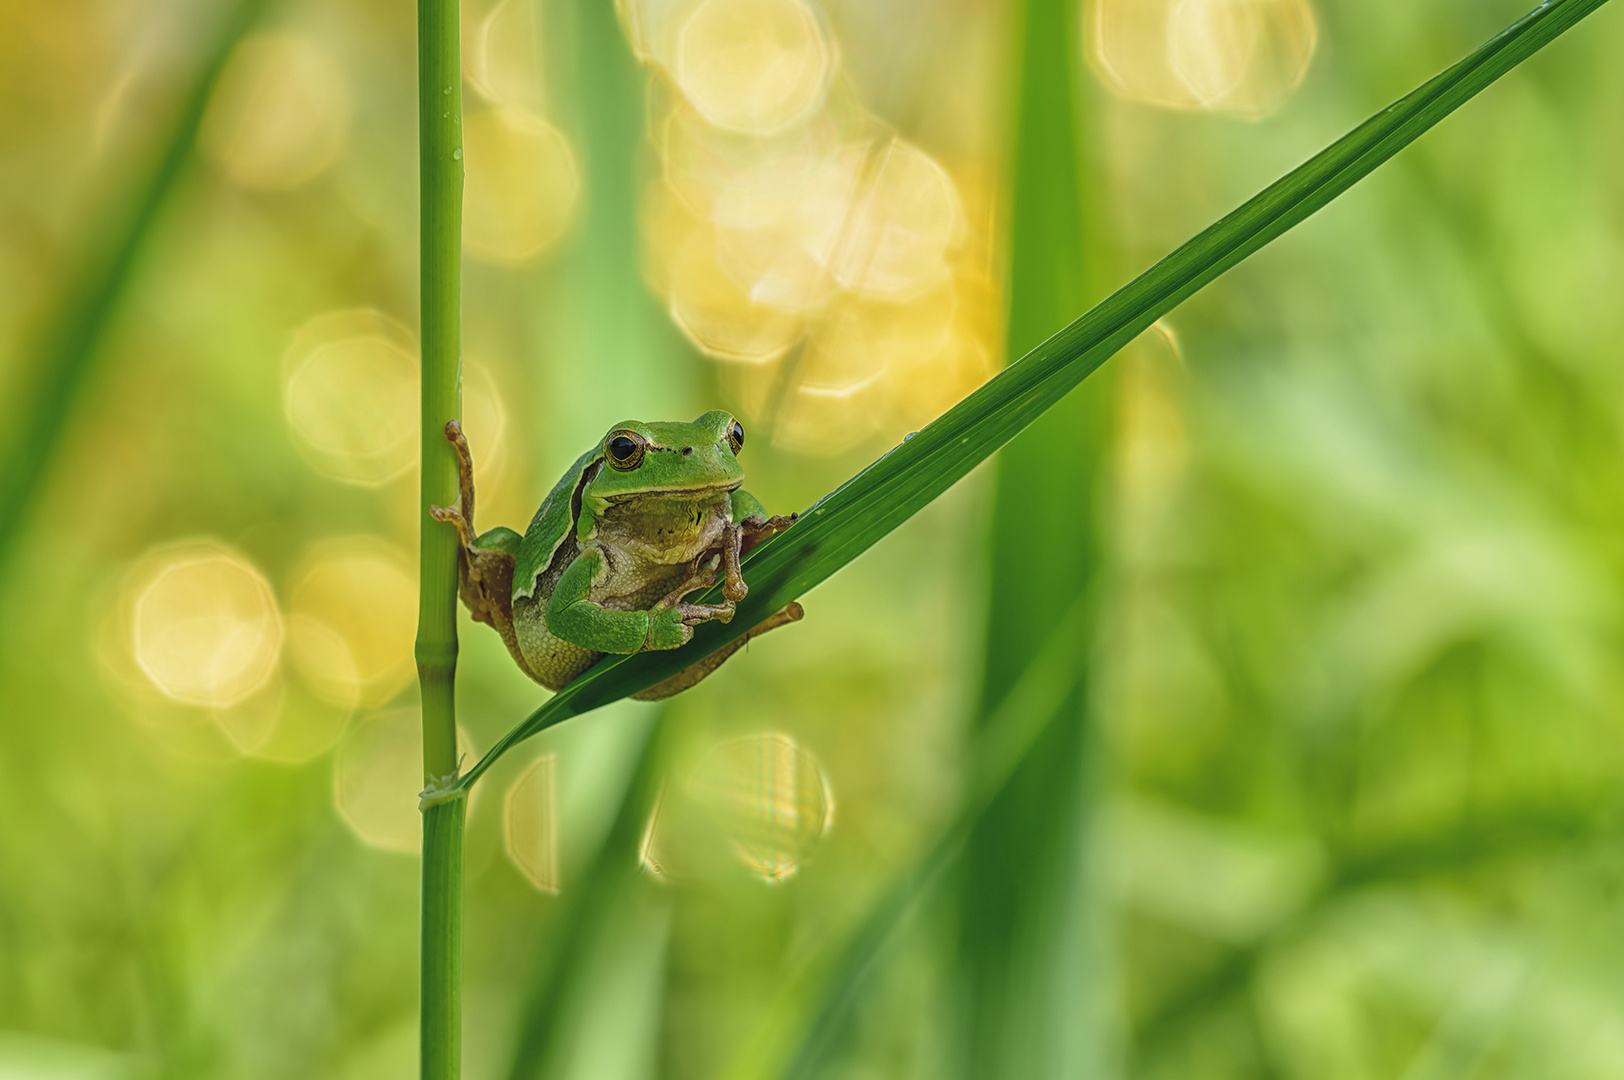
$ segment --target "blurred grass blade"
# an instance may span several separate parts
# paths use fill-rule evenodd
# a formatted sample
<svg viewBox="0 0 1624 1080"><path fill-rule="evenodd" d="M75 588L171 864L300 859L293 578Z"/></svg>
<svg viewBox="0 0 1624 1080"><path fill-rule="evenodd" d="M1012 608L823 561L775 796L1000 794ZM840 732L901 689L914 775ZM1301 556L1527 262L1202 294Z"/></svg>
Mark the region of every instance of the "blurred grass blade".
<svg viewBox="0 0 1624 1080"><path fill-rule="evenodd" d="M607 660L561 691L502 738L457 784L465 789L514 744L550 726L655 684L746 632L755 623L827 579L989 457L1147 327L1231 267L1315 213L1467 101L1607 2L1603 0L1550 0L1451 67L1385 109L1170 254L815 505L793 529L753 551L747 559L751 592L730 624L708 623L697 629L694 641L683 649Z"/></svg>
<svg viewBox="0 0 1624 1080"><path fill-rule="evenodd" d="M559 101L578 140L587 199L568 246L552 264L536 293L535 323L550 352L581 359L554 371L545 392L554 449L596 440L599 410L608 408L620 415L663 415L670 402L693 397L687 348L662 306L646 290L625 288L641 274L638 224L642 195L637 168L648 130L646 77L623 39L615 6L598 0L545 0L541 8L556 30L547 36L553 70L569 74ZM567 882L529 971L530 989L517 1027L506 1076L519 1080L558 1075L578 1067L569 1061L570 1019L579 1020L583 994L589 992L594 953L602 944L604 927L627 892L641 883L640 846L658 785L667 725L657 718L651 728L625 731L627 740L641 739L637 763L611 827L577 881Z"/></svg>
<svg viewBox="0 0 1624 1080"><path fill-rule="evenodd" d="M507 1074L510 1080L535 1080L550 1065L550 1057L563 1042L563 1025L572 996L584 976L584 962L623 890L640 877L640 849L657 793L669 742L670 726L661 715L640 732L643 742L615 818L579 881L565 887L562 908L546 933L540 957L532 969L535 981L519 1026L513 1057Z"/></svg>
<svg viewBox="0 0 1624 1080"><path fill-rule="evenodd" d="M574 457L579 447L600 439L603 412L622 416L665 415L677 402L697 405L700 398L693 353L659 301L645 289L627 286L642 274L639 228L643 193L638 170L649 129L646 78L623 38L614 4L593 0L544 0L540 14L554 30L546 36L552 70L569 75L556 89L560 120L566 122L580 157L582 191L588 193L565 242L534 284L533 329L546 352L576 358L574 363L550 367L541 388L548 430L544 433L545 451Z"/></svg>
<svg viewBox="0 0 1624 1080"><path fill-rule="evenodd" d="M970 827L954 889L958 898L957 964L951 1060L960 1061L963 1075L977 1078L1096 1075L1076 1064L1096 1039L1086 997L1093 966L1087 953L1090 777L1089 651L1084 634L1072 633L1069 691L1045 703L1041 749L1025 756L1000 795ZM1098 496L1112 425L1113 379L1096 379L1064 397L999 452L987 555L988 587L979 707L968 732L972 744L1063 620L1089 621L1076 613L1078 598L1097 596L1101 562ZM1011 7L1016 21L1008 69L1016 115L1007 174L1010 197L1007 345L1008 356L1023 355L1071 316L1089 289L1083 139L1076 61L1079 5L1072 0L1026 0Z"/></svg>
<svg viewBox="0 0 1624 1080"><path fill-rule="evenodd" d="M169 199L192 157L210 96L235 46L259 20L271 0L239 0L224 13L216 36L201 59L193 83L184 91L173 126L147 178L131 191L120 221L91 235L108 239L92 246L69 283L54 319L43 332L32 366L23 399L11 410L7 429L11 440L0 466L0 504L8 508L0 520L0 567L4 567L11 549L28 520L31 505L121 301L132 282L139 259Z"/></svg>

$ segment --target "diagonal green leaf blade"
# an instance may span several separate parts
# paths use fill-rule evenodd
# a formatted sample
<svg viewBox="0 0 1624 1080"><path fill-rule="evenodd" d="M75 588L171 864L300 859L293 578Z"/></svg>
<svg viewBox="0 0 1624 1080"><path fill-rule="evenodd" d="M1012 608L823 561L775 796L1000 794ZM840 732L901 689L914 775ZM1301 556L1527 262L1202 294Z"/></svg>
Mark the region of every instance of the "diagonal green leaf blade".
<svg viewBox="0 0 1624 1080"><path fill-rule="evenodd" d="M237 0L222 16L218 29L198 60L197 69L179 99L176 115L146 176L122 195L128 202L114 214L68 284L55 317L33 349L33 380L8 418L6 453L0 460L0 504L8 509L0 519L0 567L4 564L30 518L29 513L85 384L91 379L103 343L136 276L141 258L192 158L210 97L235 47L263 17L274 0Z"/></svg>
<svg viewBox="0 0 1624 1080"><path fill-rule="evenodd" d="M818 502L792 529L754 550L746 560L751 591L730 625L711 623L697 628L694 641L681 650L606 660L554 696L506 735L451 790L464 790L510 747L552 725L651 686L737 638L762 619L827 579L989 457L1151 324L1239 262L1311 216L1477 94L1605 4L1609 0L1548 0L1454 65L1377 114L1180 247L999 374L959 404Z"/></svg>

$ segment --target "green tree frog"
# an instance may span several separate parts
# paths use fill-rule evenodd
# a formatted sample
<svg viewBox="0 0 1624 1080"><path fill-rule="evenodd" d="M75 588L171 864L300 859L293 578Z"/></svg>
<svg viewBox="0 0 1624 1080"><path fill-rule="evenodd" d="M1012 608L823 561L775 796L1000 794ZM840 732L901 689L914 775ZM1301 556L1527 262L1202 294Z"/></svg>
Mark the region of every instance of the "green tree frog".
<svg viewBox="0 0 1624 1080"><path fill-rule="evenodd" d="M691 639L694 626L710 620L729 621L748 590L739 567L743 552L794 523L795 516L768 516L760 502L742 489L743 471L737 457L744 444L743 426L729 413L712 410L691 423L622 422L611 429L564 474L541 505L523 536L505 526L475 534L473 466L459 422L449 422L444 431L460 459L460 508L431 507L432 516L457 528L461 544L459 595L475 619L497 629L519 668L541 685L557 691L606 655L678 648ZM635 697L649 701L670 696L700 681L752 638L803 617L800 604L790 603L734 642ZM721 578L723 602L714 604L688 603L688 595L712 587Z"/></svg>

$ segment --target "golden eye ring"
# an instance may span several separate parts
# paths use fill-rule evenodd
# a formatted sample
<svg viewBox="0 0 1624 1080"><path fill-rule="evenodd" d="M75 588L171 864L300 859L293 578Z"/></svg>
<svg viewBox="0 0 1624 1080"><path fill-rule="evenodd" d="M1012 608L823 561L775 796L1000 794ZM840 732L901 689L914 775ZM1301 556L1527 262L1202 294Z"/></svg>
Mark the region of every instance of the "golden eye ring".
<svg viewBox="0 0 1624 1080"><path fill-rule="evenodd" d="M626 430L617 430L610 435L605 444L605 457L612 468L621 471L629 471L639 467L644 457L647 445L643 437L632 431Z"/></svg>
<svg viewBox="0 0 1624 1080"><path fill-rule="evenodd" d="M744 443L744 431L741 424L735 419L727 430L727 439L734 453L739 453Z"/></svg>

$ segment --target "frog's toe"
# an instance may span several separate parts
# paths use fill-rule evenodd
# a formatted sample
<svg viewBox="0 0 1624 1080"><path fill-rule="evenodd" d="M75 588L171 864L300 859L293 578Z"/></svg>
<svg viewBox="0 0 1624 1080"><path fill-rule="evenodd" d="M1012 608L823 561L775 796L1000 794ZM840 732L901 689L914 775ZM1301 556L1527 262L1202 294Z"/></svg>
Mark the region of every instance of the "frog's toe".
<svg viewBox="0 0 1624 1080"><path fill-rule="evenodd" d="M462 546L466 548L473 544L474 538L470 525L462 513L458 509L442 507L430 504L430 514L435 520L452 525L456 529Z"/></svg>
<svg viewBox="0 0 1624 1080"><path fill-rule="evenodd" d="M763 541L791 527L799 518L799 514L766 516L757 514L746 518L741 523L741 554L746 553Z"/></svg>
<svg viewBox="0 0 1624 1080"><path fill-rule="evenodd" d="M715 620L725 623L730 622L735 612L735 604L729 601L722 604L678 604L677 609L684 624L690 627L705 622Z"/></svg>

